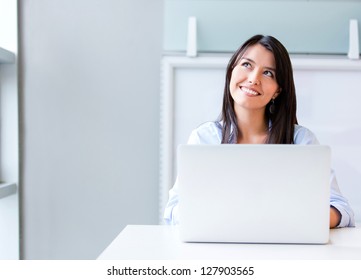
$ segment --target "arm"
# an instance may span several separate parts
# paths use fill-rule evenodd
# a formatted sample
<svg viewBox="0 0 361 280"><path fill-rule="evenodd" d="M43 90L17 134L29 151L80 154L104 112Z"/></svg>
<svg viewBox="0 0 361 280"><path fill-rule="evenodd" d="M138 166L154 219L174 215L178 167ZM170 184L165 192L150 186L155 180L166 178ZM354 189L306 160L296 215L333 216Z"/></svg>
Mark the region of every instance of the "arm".
<svg viewBox="0 0 361 280"><path fill-rule="evenodd" d="M330 228L337 227L351 227L355 226L354 215L353 211L347 199L341 193L337 182L334 170L331 169L330 180ZM319 143L317 139L313 133L309 130L305 128L300 126L296 126L295 134L295 138L294 140L295 144L310 145L318 145Z"/></svg>

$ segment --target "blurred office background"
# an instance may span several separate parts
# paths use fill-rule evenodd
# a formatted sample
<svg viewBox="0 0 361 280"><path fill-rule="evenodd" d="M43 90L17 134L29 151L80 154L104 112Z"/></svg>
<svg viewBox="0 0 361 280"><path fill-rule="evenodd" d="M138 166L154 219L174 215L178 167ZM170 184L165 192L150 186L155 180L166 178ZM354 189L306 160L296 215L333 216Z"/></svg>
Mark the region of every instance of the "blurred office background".
<svg viewBox="0 0 361 280"><path fill-rule="evenodd" d="M310 54L346 55L348 50L348 26L350 17L361 21L361 1L320 1L295 0L291 1L196 0L0 0L0 31L7 30L0 40L0 47L9 50L16 55L15 62L2 62L0 70L1 118L1 181L14 182L18 191L10 196L9 204L15 206L10 224L13 230L0 246L12 244L13 252L1 258L44 259L95 259L127 224L159 224L159 218L161 131L160 122L162 78L161 63L163 55L185 56L187 39L187 20L190 15L198 18L198 46L203 55L210 54L230 53L246 38L258 32L276 35L294 54ZM248 17L256 22L243 21ZM273 18L273 25L267 22Z"/></svg>

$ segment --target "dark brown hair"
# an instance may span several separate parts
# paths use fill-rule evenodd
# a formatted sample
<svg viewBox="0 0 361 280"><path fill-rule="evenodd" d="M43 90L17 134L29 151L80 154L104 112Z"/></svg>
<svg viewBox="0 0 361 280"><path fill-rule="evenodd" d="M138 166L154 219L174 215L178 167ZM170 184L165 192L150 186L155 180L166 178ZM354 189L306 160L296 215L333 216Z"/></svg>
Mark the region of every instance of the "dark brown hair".
<svg viewBox="0 0 361 280"><path fill-rule="evenodd" d="M294 144L294 127L297 123L296 110L296 97L292 66L287 50L277 39L271 36L255 35L246 41L232 56L228 64L226 74L223 100L222 111L220 118L222 122L222 144L229 143L235 143L239 134L243 132L238 131L236 116L234 109L234 101L230 93L229 86L233 69L238 63L248 48L253 45L260 44L273 53L276 65L276 80L281 91L277 98L274 101L275 111L272 115L269 111L270 104L267 105L265 118L270 122L270 127L268 137L266 141L269 144Z"/></svg>

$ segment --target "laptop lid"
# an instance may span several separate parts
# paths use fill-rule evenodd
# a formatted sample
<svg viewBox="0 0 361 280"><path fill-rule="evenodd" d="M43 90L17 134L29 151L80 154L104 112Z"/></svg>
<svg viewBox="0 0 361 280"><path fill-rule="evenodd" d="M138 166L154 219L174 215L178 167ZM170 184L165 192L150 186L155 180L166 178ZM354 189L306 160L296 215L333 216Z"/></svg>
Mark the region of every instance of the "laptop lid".
<svg viewBox="0 0 361 280"><path fill-rule="evenodd" d="M330 192L329 188L330 170L330 147L321 145L245 145L229 144L227 145L179 145L178 150L178 177L180 201L179 205L180 217L180 236L183 241L192 242L226 242L259 243L327 243L329 238L329 226Z"/></svg>

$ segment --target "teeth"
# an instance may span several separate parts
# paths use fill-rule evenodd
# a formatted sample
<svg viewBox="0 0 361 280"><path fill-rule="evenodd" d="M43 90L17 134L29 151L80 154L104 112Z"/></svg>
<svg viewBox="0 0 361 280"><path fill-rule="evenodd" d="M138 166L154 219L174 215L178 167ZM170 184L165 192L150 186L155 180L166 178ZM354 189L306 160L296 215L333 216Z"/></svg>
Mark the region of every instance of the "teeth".
<svg viewBox="0 0 361 280"><path fill-rule="evenodd" d="M253 95L258 95L258 92L255 91L245 87L242 87L242 90L247 93Z"/></svg>

